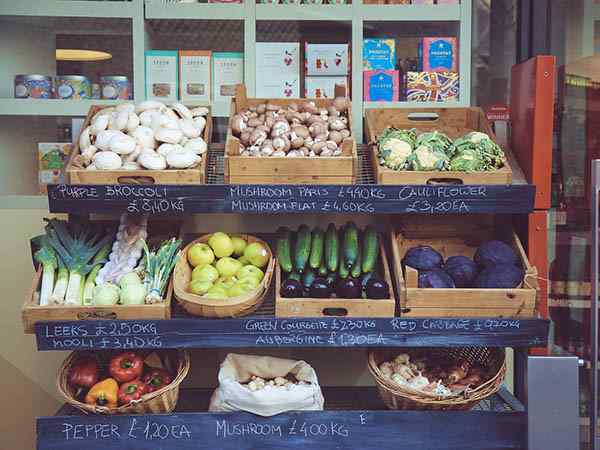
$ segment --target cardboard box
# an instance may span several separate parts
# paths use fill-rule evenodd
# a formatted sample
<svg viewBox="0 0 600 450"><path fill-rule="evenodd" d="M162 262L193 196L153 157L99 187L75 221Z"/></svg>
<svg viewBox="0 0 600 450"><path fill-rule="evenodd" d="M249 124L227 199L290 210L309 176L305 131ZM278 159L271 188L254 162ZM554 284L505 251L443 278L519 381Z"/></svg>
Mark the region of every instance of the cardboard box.
<svg viewBox="0 0 600 450"><path fill-rule="evenodd" d="M395 39L392 38L388 39L363 39L363 70L394 70L396 65L396 58Z"/></svg>
<svg viewBox="0 0 600 450"><path fill-rule="evenodd" d="M211 51L185 51L179 50L179 99L185 101L204 102L209 103L211 99Z"/></svg>
<svg viewBox="0 0 600 450"><path fill-rule="evenodd" d="M399 72L396 70L372 70L363 72L363 93L365 101L398 101L399 97Z"/></svg>
<svg viewBox="0 0 600 450"><path fill-rule="evenodd" d="M348 87L348 77L305 77L305 89L304 98L333 99L335 96L335 86L338 85Z"/></svg>
<svg viewBox="0 0 600 450"><path fill-rule="evenodd" d="M212 78L213 82L212 89L214 102L225 101L229 101L235 94L235 85L243 83L244 77L244 57L243 53L235 52L216 52L212 54L213 64Z"/></svg>
<svg viewBox="0 0 600 450"><path fill-rule="evenodd" d="M458 68L457 39L453 37L430 37L422 39L422 72L457 72Z"/></svg>
<svg viewBox="0 0 600 450"><path fill-rule="evenodd" d="M458 73L452 72L407 72L407 101L426 102L446 102L457 101L459 97L459 77Z"/></svg>
<svg viewBox="0 0 600 450"><path fill-rule="evenodd" d="M145 52L146 97L148 100L175 101L178 99L178 55L177 51L150 50Z"/></svg>
<svg viewBox="0 0 600 450"><path fill-rule="evenodd" d="M305 58L306 74L310 76L319 75L337 76L348 75L349 71L349 51L348 44L315 44L305 43Z"/></svg>
<svg viewBox="0 0 600 450"><path fill-rule="evenodd" d="M71 143L38 143L38 181L40 193L46 193L48 184L60 184L65 182L64 171L70 154L73 147Z"/></svg>
<svg viewBox="0 0 600 450"><path fill-rule="evenodd" d="M261 98L300 98L300 51L298 42L278 43L268 43L260 42L256 44L256 97Z"/></svg>

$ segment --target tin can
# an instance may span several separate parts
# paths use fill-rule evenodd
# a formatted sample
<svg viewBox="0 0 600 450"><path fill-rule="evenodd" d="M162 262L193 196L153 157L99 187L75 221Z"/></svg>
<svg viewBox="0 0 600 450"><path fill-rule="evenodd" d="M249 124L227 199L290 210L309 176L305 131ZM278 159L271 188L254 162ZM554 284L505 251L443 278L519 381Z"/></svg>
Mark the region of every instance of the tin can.
<svg viewBox="0 0 600 450"><path fill-rule="evenodd" d="M43 75L31 74L23 74L19 75L16 75L14 81L14 98L27 98L48 99L52 97L52 90L53 88L52 77Z"/></svg>
<svg viewBox="0 0 600 450"><path fill-rule="evenodd" d="M96 83L93 83L91 88L92 92L92 99L101 99L101 92L102 92L100 84Z"/></svg>
<svg viewBox="0 0 600 450"><path fill-rule="evenodd" d="M129 99L129 81L127 77L123 76L114 75L112 76L104 76L100 78L100 82L102 90L102 99L122 99L126 100Z"/></svg>
<svg viewBox="0 0 600 450"><path fill-rule="evenodd" d="M56 89L56 97L60 99L73 99L77 100L82 99L87 99L91 98L91 83L87 77L78 75L64 75L55 77Z"/></svg>

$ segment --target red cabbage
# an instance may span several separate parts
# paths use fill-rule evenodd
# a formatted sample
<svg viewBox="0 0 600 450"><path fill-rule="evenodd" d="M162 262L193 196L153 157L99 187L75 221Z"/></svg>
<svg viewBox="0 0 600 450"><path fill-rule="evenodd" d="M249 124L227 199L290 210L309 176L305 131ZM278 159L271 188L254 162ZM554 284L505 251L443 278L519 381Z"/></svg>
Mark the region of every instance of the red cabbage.
<svg viewBox="0 0 600 450"><path fill-rule="evenodd" d="M451 276L457 288L461 288L470 287L478 272L477 266L473 261L473 260L465 256L460 255L458 256L452 256L447 259L442 269Z"/></svg>
<svg viewBox="0 0 600 450"><path fill-rule="evenodd" d="M418 288L454 288L455 284L452 278L444 270L437 268L433 269L419 272L418 281Z"/></svg>
<svg viewBox="0 0 600 450"><path fill-rule="evenodd" d="M403 260L403 264L418 270L431 270L435 268L439 268L442 264L443 258L441 254L429 246L417 246L411 248L407 251Z"/></svg>
<svg viewBox="0 0 600 450"><path fill-rule="evenodd" d="M474 260L479 266L484 267L494 266L499 264L514 265L519 264L519 258L515 251L510 246L504 242L496 240L493 240L482 243L474 255Z"/></svg>

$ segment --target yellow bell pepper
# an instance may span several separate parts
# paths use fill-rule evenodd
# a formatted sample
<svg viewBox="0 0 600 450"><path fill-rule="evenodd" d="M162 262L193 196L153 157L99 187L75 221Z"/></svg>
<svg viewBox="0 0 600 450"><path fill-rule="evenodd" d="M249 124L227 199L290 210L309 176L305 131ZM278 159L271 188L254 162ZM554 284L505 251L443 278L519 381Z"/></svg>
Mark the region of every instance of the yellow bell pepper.
<svg viewBox="0 0 600 450"><path fill-rule="evenodd" d="M119 387L117 381L112 378L107 378L93 385L88 392L85 398L85 403L87 404L101 406L111 408L116 408L117 406L118 391Z"/></svg>

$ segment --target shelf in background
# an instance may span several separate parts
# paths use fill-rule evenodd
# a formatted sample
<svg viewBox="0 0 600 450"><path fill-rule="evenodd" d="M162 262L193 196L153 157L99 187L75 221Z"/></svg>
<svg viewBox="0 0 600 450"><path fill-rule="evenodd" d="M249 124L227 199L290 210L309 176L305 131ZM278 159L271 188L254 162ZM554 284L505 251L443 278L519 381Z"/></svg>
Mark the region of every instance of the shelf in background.
<svg viewBox="0 0 600 450"><path fill-rule="evenodd" d="M399 450L457 448L462 450L499 449L527 449L527 416L522 404L504 389L469 411L390 411L385 408L374 387L354 387L350 388L322 388L326 400L325 411L289 412L266 418L247 413L220 413L198 412L207 410L212 391L206 389L180 390L178 408L173 414L157 415L94 415L86 416L70 407L62 408L56 417L42 417L37 419L37 450L79 450L83 448L144 450L159 446L164 450L189 450L201 448L218 448L224 450L251 450L259 448L266 450L298 449L301 445L308 449L334 450L342 448L346 450L379 448Z"/></svg>
<svg viewBox="0 0 600 450"><path fill-rule="evenodd" d="M79 116L83 117L87 116L89 110L92 105L115 105L123 102L123 100L99 100L95 99L85 100L38 99L0 99L0 116L20 115L37 116Z"/></svg>
<svg viewBox="0 0 600 450"><path fill-rule="evenodd" d="M50 211L54 213L93 213L128 212L134 214L151 214L164 215L200 213L275 214L304 213L343 214L525 214L532 212L535 192L535 186L527 184L517 164L511 161L514 179L512 185L375 185L371 165L369 145L358 145L359 167L358 185L225 185L223 175L224 165L224 144L215 144L210 146L207 171L208 185L66 185L50 186L48 194Z"/></svg>
<svg viewBox="0 0 600 450"><path fill-rule="evenodd" d="M361 15L364 21L425 21L429 22L438 21L461 21L461 5L384 5L362 4L360 6Z"/></svg>
<svg viewBox="0 0 600 450"><path fill-rule="evenodd" d="M0 15L15 16L61 17L80 17L103 18L132 18L136 16L139 11L143 11L138 3L142 0L127 1L53 0L19 0L17 1L0 1Z"/></svg>
<svg viewBox="0 0 600 450"><path fill-rule="evenodd" d="M327 4L315 5L293 4L256 4L256 20L301 21L351 21L353 17L353 5L331 5Z"/></svg>
<svg viewBox="0 0 600 450"><path fill-rule="evenodd" d="M193 20L244 20L246 16L246 9L244 4L229 4L225 3L221 4L197 3L165 3L157 0L151 1L146 0L145 9L145 15L146 19L170 19Z"/></svg>

